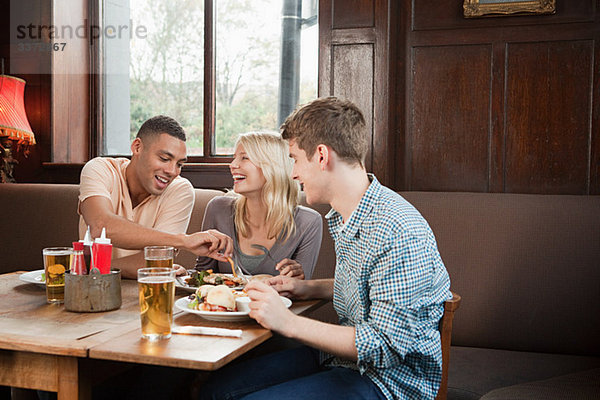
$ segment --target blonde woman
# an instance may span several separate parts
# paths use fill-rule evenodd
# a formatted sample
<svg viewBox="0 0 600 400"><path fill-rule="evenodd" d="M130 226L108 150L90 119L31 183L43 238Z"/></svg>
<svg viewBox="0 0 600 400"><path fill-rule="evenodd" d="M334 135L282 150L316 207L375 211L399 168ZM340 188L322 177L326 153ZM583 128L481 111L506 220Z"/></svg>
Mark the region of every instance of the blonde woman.
<svg viewBox="0 0 600 400"><path fill-rule="evenodd" d="M233 191L227 195L214 198L207 205L201 230L215 229L231 237L234 243L234 259L244 274L256 274L284 275L300 279L310 279L319 253L322 236L322 220L320 214L309 208L298 205L300 188L298 183L291 178L293 162L288 155L288 145L278 134L268 133L247 133L239 136L235 146L234 158L230 165L230 169L234 182ZM227 263L204 257L198 257L196 265L197 270L212 269L216 272L231 273L231 266Z"/></svg>

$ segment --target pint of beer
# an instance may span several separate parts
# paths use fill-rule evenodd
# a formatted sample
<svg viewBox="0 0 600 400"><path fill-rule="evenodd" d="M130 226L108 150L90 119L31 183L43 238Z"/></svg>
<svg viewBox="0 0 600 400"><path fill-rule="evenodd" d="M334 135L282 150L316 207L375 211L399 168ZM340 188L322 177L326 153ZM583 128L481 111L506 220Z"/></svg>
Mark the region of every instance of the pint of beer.
<svg viewBox="0 0 600 400"><path fill-rule="evenodd" d="M43 251L44 264L46 288L47 299L48 303L64 303L65 271L69 270L71 262L72 248L66 247L55 247L53 248L44 248Z"/></svg>
<svg viewBox="0 0 600 400"><path fill-rule="evenodd" d="M175 270L172 268L142 268L138 270L138 284L142 337L151 340L165 339L171 337L171 326L173 319L173 313L175 286Z"/></svg>
<svg viewBox="0 0 600 400"><path fill-rule="evenodd" d="M174 260L175 252L174 248L170 246L146 246L144 249L144 255L146 263L147 268L157 267L168 268L173 268L173 264Z"/></svg>

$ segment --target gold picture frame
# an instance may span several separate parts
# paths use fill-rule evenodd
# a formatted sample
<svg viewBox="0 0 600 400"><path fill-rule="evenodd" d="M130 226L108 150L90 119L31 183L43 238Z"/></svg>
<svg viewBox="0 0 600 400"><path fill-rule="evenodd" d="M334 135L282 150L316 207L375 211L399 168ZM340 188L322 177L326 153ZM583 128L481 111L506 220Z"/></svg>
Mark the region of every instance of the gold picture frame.
<svg viewBox="0 0 600 400"><path fill-rule="evenodd" d="M556 11L556 0L532 0L528 1L518 0L464 0L463 8L465 18L472 18L486 16L497 16L519 14L554 14Z"/></svg>

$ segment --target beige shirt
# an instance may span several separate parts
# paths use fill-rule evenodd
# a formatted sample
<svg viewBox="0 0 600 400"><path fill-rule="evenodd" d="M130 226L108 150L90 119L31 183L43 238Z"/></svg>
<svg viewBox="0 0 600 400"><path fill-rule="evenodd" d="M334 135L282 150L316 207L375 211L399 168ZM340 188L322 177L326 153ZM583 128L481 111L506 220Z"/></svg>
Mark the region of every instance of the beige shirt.
<svg viewBox="0 0 600 400"><path fill-rule="evenodd" d="M195 200L193 187L188 180L179 176L170 183L161 195L150 195L133 209L125 173L130 161L125 158L106 158L98 157L89 161L83 168L81 173L78 212L80 216L79 227L79 236L83 240L87 227L79 209L81 202L92 196L100 196L108 198L111 202L114 213L142 226L170 233L186 233ZM114 259L135 254L141 250L127 250L113 247L112 259ZM109 230L106 235L110 238Z"/></svg>

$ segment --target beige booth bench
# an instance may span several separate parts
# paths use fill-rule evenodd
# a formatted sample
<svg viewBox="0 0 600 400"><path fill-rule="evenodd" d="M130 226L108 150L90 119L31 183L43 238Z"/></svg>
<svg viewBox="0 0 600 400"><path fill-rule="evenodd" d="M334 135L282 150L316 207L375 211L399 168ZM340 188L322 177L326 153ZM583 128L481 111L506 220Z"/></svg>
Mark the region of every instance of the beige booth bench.
<svg viewBox="0 0 600 400"><path fill-rule="evenodd" d="M417 207L429 222L437 238L440 252L450 274L453 290L463 297L453 325L448 391L448 399L493 399L564 398L566 393L573 394L572 398L600 397L600 265L600 196L576 196L427 192L403 192L403 196ZM0 184L0 208L4 213L0 233L0 273L42 268L41 248L67 244L77 239L77 185L43 184ZM324 228L323 244L313 278L333 277L335 258L331 238ZM207 202L221 191L196 189L196 202L189 231L199 231ZM176 261L188 267L193 266L194 256L183 252ZM334 315L330 306L319 312L318 318L333 321ZM315 208L324 215L329 208L320 206Z"/></svg>

